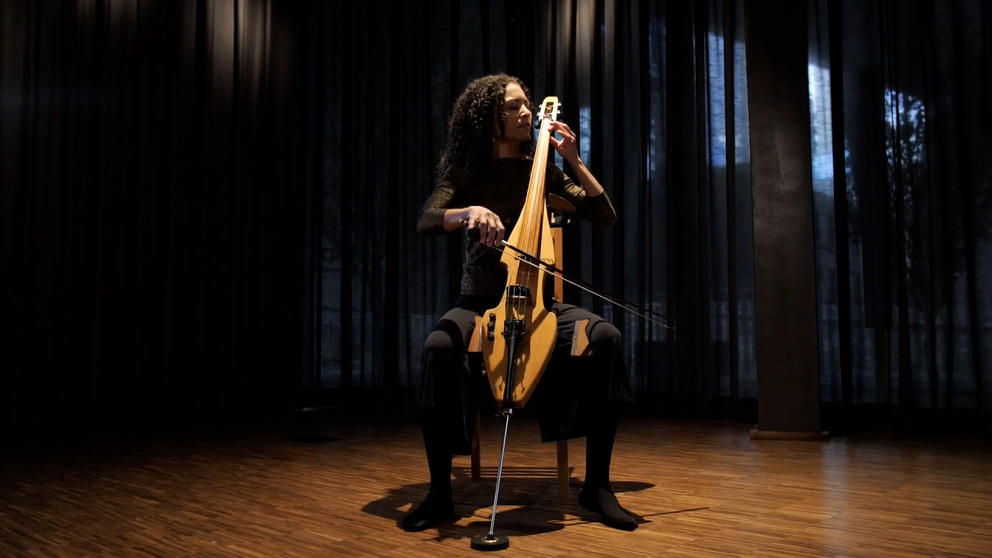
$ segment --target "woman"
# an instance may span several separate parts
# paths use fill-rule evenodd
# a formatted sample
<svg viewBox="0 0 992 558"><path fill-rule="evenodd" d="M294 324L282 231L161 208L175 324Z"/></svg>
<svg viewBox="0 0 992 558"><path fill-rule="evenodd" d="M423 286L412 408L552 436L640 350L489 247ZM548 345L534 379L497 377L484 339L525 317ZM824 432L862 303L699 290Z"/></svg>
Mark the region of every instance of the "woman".
<svg viewBox="0 0 992 558"><path fill-rule="evenodd" d="M422 425L431 479L430 491L424 502L400 521L404 529L418 532L452 517L451 465L452 453L469 454L480 397L490 397L488 385L480 386L479 375L471 373L465 349L477 315L498 304L507 279L498 248L523 206L532 165L533 121L529 93L520 79L502 74L478 78L469 84L456 101L450 120L446 146L440 161L436 188L425 204L417 229L419 234L438 234L466 229L467 239L459 299L429 334L422 355L423 386L417 417ZM621 405L633 400L621 348L619 331L600 317L575 306L554 302L550 308L558 318L558 346L529 406L538 408L543 439L550 440L587 436L586 478L578 502L584 507L601 515L604 524L632 531L638 521L618 504L609 483L610 460ZM563 122L551 122L552 145L577 174L578 184L549 163L545 187L575 204L578 215L600 226L611 226L617 216L603 188L579 158L574 133ZM568 356L575 321L589 319L588 331L593 356L579 359Z"/></svg>

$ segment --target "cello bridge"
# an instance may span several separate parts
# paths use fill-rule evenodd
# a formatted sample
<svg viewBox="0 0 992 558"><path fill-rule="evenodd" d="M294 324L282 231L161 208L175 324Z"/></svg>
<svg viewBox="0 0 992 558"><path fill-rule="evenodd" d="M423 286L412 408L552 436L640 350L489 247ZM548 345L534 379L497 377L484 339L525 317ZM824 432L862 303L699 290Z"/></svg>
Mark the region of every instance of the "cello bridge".
<svg viewBox="0 0 992 558"><path fill-rule="evenodd" d="M506 288L506 316L518 320L522 320L527 313L530 303L530 289L525 285L508 285ZM520 328L524 327L521 324Z"/></svg>
<svg viewBox="0 0 992 558"><path fill-rule="evenodd" d="M528 303L530 296L530 289L524 285L509 285L506 287L507 293L506 300L508 306L515 308L521 308Z"/></svg>

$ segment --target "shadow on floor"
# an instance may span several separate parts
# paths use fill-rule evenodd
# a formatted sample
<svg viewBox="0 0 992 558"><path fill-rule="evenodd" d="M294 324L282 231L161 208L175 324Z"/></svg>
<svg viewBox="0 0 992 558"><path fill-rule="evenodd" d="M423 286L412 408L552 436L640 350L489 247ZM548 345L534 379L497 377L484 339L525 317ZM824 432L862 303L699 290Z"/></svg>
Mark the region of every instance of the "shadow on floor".
<svg viewBox="0 0 992 558"><path fill-rule="evenodd" d="M509 536L528 536L560 530L569 525L599 521L599 516L582 508L576 503L581 483L571 478L569 503L559 504L557 495L556 472L555 468L527 467L504 467L495 532ZM453 467L452 487L456 520L437 526L437 540L470 538L488 533L495 485L495 468L482 468L482 479L473 481L467 467ZM394 520L398 523L402 517L423 500L429 490L429 482L405 485L391 489L386 496L366 504L361 510L366 513ZM613 483L613 488L623 506L623 493L647 490L655 485L649 483L621 481ZM644 517L630 510L640 523L648 522ZM468 525L460 524L461 518L470 518Z"/></svg>

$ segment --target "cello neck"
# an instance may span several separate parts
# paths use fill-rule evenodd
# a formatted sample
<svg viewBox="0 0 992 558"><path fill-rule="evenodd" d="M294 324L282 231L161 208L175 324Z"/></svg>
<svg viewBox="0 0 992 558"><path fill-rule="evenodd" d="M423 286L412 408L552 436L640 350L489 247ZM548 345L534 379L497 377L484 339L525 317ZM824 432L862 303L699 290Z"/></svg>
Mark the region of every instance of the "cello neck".
<svg viewBox="0 0 992 558"><path fill-rule="evenodd" d="M531 254L537 254L541 237L541 221L544 217L545 211L545 179L550 146L550 123L557 119L560 106L557 97L549 96L544 99L538 112L540 125L526 198L517 226L521 229L521 236L518 240L521 248Z"/></svg>

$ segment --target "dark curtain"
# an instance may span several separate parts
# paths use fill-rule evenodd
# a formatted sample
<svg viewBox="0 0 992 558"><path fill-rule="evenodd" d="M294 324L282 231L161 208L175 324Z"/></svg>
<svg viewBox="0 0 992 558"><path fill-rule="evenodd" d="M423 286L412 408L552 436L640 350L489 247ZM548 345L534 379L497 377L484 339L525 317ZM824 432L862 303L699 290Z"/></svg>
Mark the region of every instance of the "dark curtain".
<svg viewBox="0 0 992 558"><path fill-rule="evenodd" d="M409 402L419 383L420 346L433 323L457 295L462 237L416 237L413 225L431 188L452 101L469 79L501 70L523 78L537 97L557 94L565 103L563 119L579 131L581 154L612 196L622 221L607 231L576 224L566 232L566 271L628 300L674 318L678 333L658 328L573 289L565 296L612 319L622 330L639 400L655 412L754 418L755 384L750 174L742 8L738 0L661 1L277 2L254 0L161 2L82 0L75 2L6 2L0 5L0 140L0 259L3 269L0 399L3 425L78 424L81 418L180 416L300 405L309 388ZM983 2L810 2L810 90L822 401L857 422L861 410L881 410L884 416L988 416L992 381L989 225L990 17Z"/></svg>
<svg viewBox="0 0 992 558"><path fill-rule="evenodd" d="M0 4L0 87L3 93L0 108L0 258L3 280L0 304L4 332L0 339L0 425L15 427L73 427L104 419L121 425L161 418L177 419L294 405L308 375L306 333L308 187L319 182L320 113L311 85L314 25L306 6L261 0L159 2L82 0L74 2L7 1Z"/></svg>
<svg viewBox="0 0 992 558"><path fill-rule="evenodd" d="M989 419L992 391L992 161L989 157L992 121L992 10L985 1L865 2L812 2L810 78L813 137L822 399L834 413L834 427L876 421L896 426L937 428Z"/></svg>
<svg viewBox="0 0 992 558"><path fill-rule="evenodd" d="M657 2L483 0L479 1L341 3L326 7L326 114L320 385L349 394L375 392L403 401L419 387L421 346L433 324L457 296L463 238L458 234L435 238L416 237L414 230L421 206L433 188L434 170L445 136L446 120L455 97L471 78L501 71L522 77L537 99L556 94L564 103L563 119L579 132L580 153L612 197L621 220L614 228L600 231L579 223L565 232L565 271L634 303L672 317L677 324L677 335L574 289L565 297L613 319L624 334L628 361L641 402L663 412L753 414L755 390L753 284L743 22L739 1Z"/></svg>

